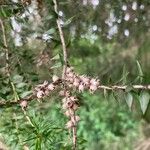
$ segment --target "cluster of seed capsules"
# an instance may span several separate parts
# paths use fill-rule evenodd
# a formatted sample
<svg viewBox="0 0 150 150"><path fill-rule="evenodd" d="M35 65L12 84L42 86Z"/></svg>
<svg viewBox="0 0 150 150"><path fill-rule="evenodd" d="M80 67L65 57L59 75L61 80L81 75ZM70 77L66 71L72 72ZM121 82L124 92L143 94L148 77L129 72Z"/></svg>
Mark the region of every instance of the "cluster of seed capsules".
<svg viewBox="0 0 150 150"><path fill-rule="evenodd" d="M58 77L54 75L52 78L52 81L54 82L50 83L48 81L44 81L44 83L42 84L37 85L34 90L35 90L35 93L38 99L44 98L44 97L49 95L50 93L51 92L55 90L55 89L58 85L58 84L60 81L59 77Z"/></svg>
<svg viewBox="0 0 150 150"><path fill-rule="evenodd" d="M65 76L65 80L64 81L68 88L66 89L70 88L74 88L78 90L79 92L83 92L84 90L88 90L92 93L98 89L99 85L99 80L94 78L90 78L86 76L82 75L82 76L79 75L74 72L72 67L67 67ZM44 81L44 83L42 84L40 84L35 87L35 91L37 98L41 99L42 98L45 96L49 95L49 93L55 89L58 85L58 84L60 80L63 84L62 79L61 79L55 75L52 78L53 83L48 83L48 81Z"/></svg>
<svg viewBox="0 0 150 150"><path fill-rule="evenodd" d="M69 118L69 120L66 124L67 129L68 128L72 128L76 126L78 121L80 120L80 117L77 115L75 113L78 108L78 100L75 96L71 96L70 92L66 90L61 90L59 94L64 97L62 100L62 109L64 110L64 114Z"/></svg>
<svg viewBox="0 0 150 150"><path fill-rule="evenodd" d="M77 115L75 113L78 108L78 100L75 96L71 96L71 94L68 89L71 88L73 88L80 92L83 92L84 90L88 90L92 93L98 89L99 85L99 80L92 78L90 78L86 76L81 76L75 73L72 67L67 67L65 77L65 83L68 87L67 90L61 91L60 90L60 95L64 97L62 101L63 104L62 107L65 111L65 113L64 113L69 119L69 120L66 125L67 128L72 128L77 125L77 124L80 119L81 118Z"/></svg>
<svg viewBox="0 0 150 150"><path fill-rule="evenodd" d="M72 67L67 67L66 71L66 75L65 78L67 83L68 81L68 86L71 87L78 89L79 92L83 92L84 90L88 90L92 93L96 91L98 89L99 85L99 80L94 78L90 78L86 76L82 75L82 76L79 75L74 72Z"/></svg>
<svg viewBox="0 0 150 150"><path fill-rule="evenodd" d="M60 84L60 83L64 86L59 86L63 88L64 89L59 92L60 96L63 96L62 103L62 109L64 110L64 114L69 118L69 120L66 125L67 128L71 128L75 127L80 119L81 118L77 115L75 113L79 106L78 105L78 99L74 96L72 96L71 92L70 92L72 88L76 90L78 92L83 92L84 90L88 90L92 93L96 91L98 89L99 85L99 80L82 75L82 76L79 75L74 72L72 67L67 67L66 70L64 79L60 79L60 78L54 75L52 78L53 83L48 83L48 81L44 81L44 83L36 86L35 88L35 92L38 99L44 98L44 97L49 95L50 93L51 92L55 90Z"/></svg>

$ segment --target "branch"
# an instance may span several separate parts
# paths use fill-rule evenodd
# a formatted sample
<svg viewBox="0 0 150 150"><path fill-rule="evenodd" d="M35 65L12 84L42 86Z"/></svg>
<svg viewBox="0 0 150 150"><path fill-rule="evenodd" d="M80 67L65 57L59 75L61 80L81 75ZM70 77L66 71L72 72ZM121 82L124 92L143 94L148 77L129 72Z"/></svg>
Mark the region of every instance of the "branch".
<svg viewBox="0 0 150 150"><path fill-rule="evenodd" d="M36 94L35 96L34 94L30 96L22 99L16 100L18 101L13 100L9 101L5 100L0 100L0 108L6 107L10 107L18 105L20 105L20 104L23 100L27 101L31 101L35 99L36 98Z"/></svg>
<svg viewBox="0 0 150 150"><path fill-rule="evenodd" d="M35 100L33 99L38 99L37 96L37 94L34 89L35 89L34 87L32 91L34 92L31 94L32 95L25 97L27 98L21 98L23 99L19 98L19 95L17 100L10 100L12 101L4 100L0 100L0 108L5 107L11 107L16 105L20 105L22 101L26 101L29 102ZM62 82L62 80L60 79L58 80L57 80L51 83L51 84L56 85L60 85ZM36 85L35 87L37 87Z"/></svg>
<svg viewBox="0 0 150 150"><path fill-rule="evenodd" d="M60 20L59 15L56 21L59 32L59 34L61 41L63 52L64 63L63 68L63 72L62 77L64 80L65 77L67 65L67 52L64 36L64 34L62 30L61 23L60 25ZM57 14L58 14L58 8L56 0L53 0L54 5L54 9Z"/></svg>
<svg viewBox="0 0 150 150"><path fill-rule="evenodd" d="M65 41L64 36L60 22L60 20L59 16L56 17L58 17L56 21L58 27L59 33L59 34L61 41L63 52L64 65L63 66L62 79L64 79L64 89L66 92L66 87L65 80L66 76L67 62L67 51ZM73 137L73 150L76 150L77 140L77 130L76 126L73 126L72 131L73 135L72 139ZM57 1L55 0L53 0L54 4L54 9L58 16L58 10Z"/></svg>
<svg viewBox="0 0 150 150"><path fill-rule="evenodd" d="M0 101L0 107L6 107L4 106L9 107L14 106L20 104L23 100L31 102L29 101L31 101L35 99L37 99L36 94L33 94L25 98L21 99L17 101L11 100L13 101L1 100ZM100 85L99 88L99 90L125 90L130 86L125 85L125 86L116 85L110 86ZM132 89L143 90L150 90L150 85L131 85L130 87L134 88Z"/></svg>
<svg viewBox="0 0 150 150"><path fill-rule="evenodd" d="M10 78L9 65L9 52L7 43L5 29L4 24L2 20L3 19L0 19L0 23L2 31L3 41L5 53L6 65L6 74L8 78Z"/></svg>
<svg viewBox="0 0 150 150"><path fill-rule="evenodd" d="M130 87L134 89L145 90L150 90L150 85L128 85L130 86L126 85L122 86L118 85L109 86L101 85L100 84L99 89L113 90L120 90L118 89L122 90L126 90L129 86Z"/></svg>

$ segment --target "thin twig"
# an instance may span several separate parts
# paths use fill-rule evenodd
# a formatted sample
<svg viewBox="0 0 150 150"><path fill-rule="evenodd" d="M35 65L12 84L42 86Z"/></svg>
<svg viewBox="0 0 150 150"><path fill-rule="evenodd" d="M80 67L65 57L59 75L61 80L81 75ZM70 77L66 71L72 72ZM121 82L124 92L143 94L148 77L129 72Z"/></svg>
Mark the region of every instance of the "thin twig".
<svg viewBox="0 0 150 150"><path fill-rule="evenodd" d="M120 90L118 89L123 90L125 90L130 87L131 87L131 89L145 90L150 90L150 85L128 85L130 86L126 85L122 86L121 85L117 85L109 86L101 85L100 84L99 89L112 90Z"/></svg>
<svg viewBox="0 0 150 150"><path fill-rule="evenodd" d="M27 101L31 101L35 99L37 97L34 95L32 95L26 98L20 99L16 101L17 100L6 101L8 100L0 100L0 108L7 107L12 107L17 105L21 105L20 104L23 100Z"/></svg>
<svg viewBox="0 0 150 150"><path fill-rule="evenodd" d="M6 74L9 79L10 77L9 64L9 52L7 43L5 29L4 24L2 20L3 19L0 19L0 23L2 31L3 41L4 48L5 52L6 66L5 65L6 69L5 67L6 71Z"/></svg>
<svg viewBox="0 0 150 150"><path fill-rule="evenodd" d="M21 105L19 104L23 101L27 101L28 102L32 101L36 99L37 101L37 96L34 90L34 87L33 89L33 93L31 95L21 99L22 98L19 98L18 94L17 96L17 100L15 97L15 100L7 101L9 100L0 100L0 108L5 107L11 107L17 105ZM62 80L60 79L54 82L51 83L54 85L60 85L62 82Z"/></svg>
<svg viewBox="0 0 150 150"><path fill-rule="evenodd" d="M6 76L7 76L9 80L14 94L15 99L16 100L9 103L6 101L7 102L2 104L7 104L8 103L9 105L14 104L18 104L16 103L20 102L20 100L15 88L14 83L12 82L10 77L11 77L9 65L9 51L7 43L6 34L4 24L2 20L3 19L0 19L0 23L2 31L3 41L4 48L5 52L5 58L6 62L5 66L6 72ZM18 125L16 117L16 113L14 113L15 118L15 122L17 133L18 134ZM18 137L20 145L22 144L21 140L19 136L19 134ZM5 105L1 105L3 106Z"/></svg>
<svg viewBox="0 0 150 150"><path fill-rule="evenodd" d="M24 116L25 116L27 120L33 128L34 127L35 127L30 118L27 114L26 110L22 107L22 112L23 110Z"/></svg>
<svg viewBox="0 0 150 150"><path fill-rule="evenodd" d="M77 124L77 123L75 115L75 111L74 110L73 116L74 124L72 129L73 135L73 150L76 150L77 144L77 126L76 128Z"/></svg>
<svg viewBox="0 0 150 150"><path fill-rule="evenodd" d="M63 57L64 61L63 70L62 77L64 80L65 77L67 65L67 50L64 37L64 32L63 34L62 28L60 22L60 20L59 15L56 21L59 32L60 37L63 51ZM54 9L57 14L58 14L58 10L57 1L55 0L53 0L54 4Z"/></svg>

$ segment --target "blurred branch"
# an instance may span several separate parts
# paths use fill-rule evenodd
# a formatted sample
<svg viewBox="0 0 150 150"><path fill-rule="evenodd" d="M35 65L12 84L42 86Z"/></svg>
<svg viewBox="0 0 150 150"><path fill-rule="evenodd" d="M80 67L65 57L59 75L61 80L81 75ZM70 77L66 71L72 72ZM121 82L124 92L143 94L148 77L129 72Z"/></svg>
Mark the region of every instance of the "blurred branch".
<svg viewBox="0 0 150 150"><path fill-rule="evenodd" d="M0 0L0 6L21 6L21 5L20 1L19 3L11 2L7 2L4 0Z"/></svg>
<svg viewBox="0 0 150 150"><path fill-rule="evenodd" d="M9 2L9 3L2 0L0 2L0 6L9 6L7 5L11 6L9 5L15 5L15 3L11 2Z"/></svg>
<svg viewBox="0 0 150 150"><path fill-rule="evenodd" d="M32 95L26 98L20 99L16 101L14 100L9 101L5 100L0 100L0 108L5 107L10 107L18 105L20 105L20 104L23 100L27 101L31 101L35 99L36 97L36 95Z"/></svg>
<svg viewBox="0 0 150 150"><path fill-rule="evenodd" d="M3 19L0 19L0 23L2 31L3 43L5 52L6 66L5 65L6 69L6 74L8 78L10 78L9 65L9 52L7 43L5 29L4 24L2 20Z"/></svg>
<svg viewBox="0 0 150 150"><path fill-rule="evenodd" d="M30 94L32 95L25 97L27 98L21 98L23 99L20 98L16 100L10 100L12 101L4 100L0 100L0 108L5 107L10 107L16 105L20 105L22 101L27 101L28 102L32 101L36 99L38 99L36 94L33 89L33 94ZM51 83L55 85L60 85L62 82L62 80L60 79L54 82Z"/></svg>

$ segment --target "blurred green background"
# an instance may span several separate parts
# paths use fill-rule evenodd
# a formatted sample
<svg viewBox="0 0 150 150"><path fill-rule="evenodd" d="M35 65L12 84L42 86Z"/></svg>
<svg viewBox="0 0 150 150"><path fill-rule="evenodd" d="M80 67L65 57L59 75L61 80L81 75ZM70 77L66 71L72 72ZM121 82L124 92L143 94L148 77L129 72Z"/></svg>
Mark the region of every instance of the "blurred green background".
<svg viewBox="0 0 150 150"><path fill-rule="evenodd" d="M114 1L104 0L59 0L58 5L59 13L54 12L54 3L50 0L28 0L24 1L14 0L0 0L0 17L4 24L9 51L10 79L6 76L5 67L6 63L5 56L5 48L3 42L2 28L0 28L0 100L12 101L18 98L24 98L31 94L35 85L41 83L45 80L51 81L51 77L55 74L61 76L63 53L56 23L57 16L60 17L68 52L70 65L73 66L77 73L99 78L102 85L129 85L128 91L97 91L94 95L84 92L78 95L81 106L77 112L81 119L78 126L77 137L78 135L78 150L150 150L150 130L149 126L150 116L150 105L146 105L146 112L142 115L141 106L141 95L145 91L129 89L131 84L144 84L146 85L150 83L150 13L150 4L149 0L118 0ZM61 99L58 95L58 91L56 91L40 103L36 100L30 102L27 109L27 113L32 122L33 126L27 121L20 107L20 106L0 108L0 146L2 149L19 150L71 150L71 135L65 127L67 119L63 114L61 106ZM14 84L15 90L13 90L10 81ZM130 95L132 98L128 102Z"/></svg>

